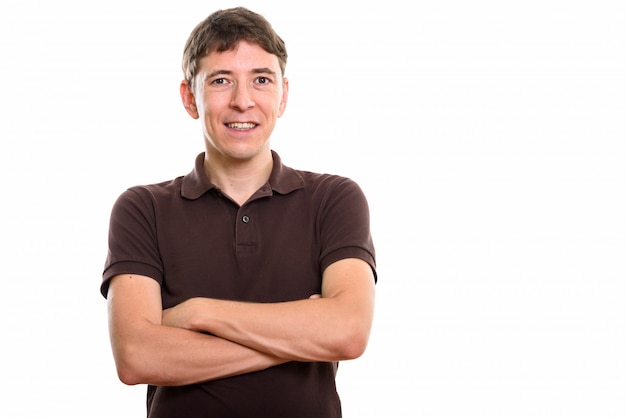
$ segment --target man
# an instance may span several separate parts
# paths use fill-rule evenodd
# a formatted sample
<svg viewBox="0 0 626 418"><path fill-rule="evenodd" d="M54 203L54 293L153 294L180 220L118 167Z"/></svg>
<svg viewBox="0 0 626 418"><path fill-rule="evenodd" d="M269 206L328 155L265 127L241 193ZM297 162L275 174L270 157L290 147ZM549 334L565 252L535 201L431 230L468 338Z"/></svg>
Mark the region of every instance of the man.
<svg viewBox="0 0 626 418"><path fill-rule="evenodd" d="M200 121L206 150L196 158L195 168L187 175L163 183L133 187L120 194L111 213L108 252L101 291L108 301L111 345L119 377L125 384L148 384L147 411L148 417L316 417L341 417L341 406L334 382L338 361L358 358L366 349L373 317L376 273L367 202L360 188L347 178L295 170L284 165L270 146L270 136L287 103L289 83L284 76L287 56L284 43L263 17L242 7L214 12L193 30L184 48L183 68L185 77L180 86L181 99L189 116Z"/></svg>

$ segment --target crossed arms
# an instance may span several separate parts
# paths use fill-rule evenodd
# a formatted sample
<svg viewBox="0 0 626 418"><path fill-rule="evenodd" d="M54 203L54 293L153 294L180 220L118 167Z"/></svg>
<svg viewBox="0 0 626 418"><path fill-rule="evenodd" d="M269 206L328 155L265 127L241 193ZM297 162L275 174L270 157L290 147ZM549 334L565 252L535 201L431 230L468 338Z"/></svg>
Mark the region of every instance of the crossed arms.
<svg viewBox="0 0 626 418"><path fill-rule="evenodd" d="M337 361L358 358L364 351L368 342L374 311L374 277L369 265L360 259L343 259L329 266L323 273L321 295L314 295L309 299L277 303L251 303L202 298L190 299L172 308L162 311L160 284L151 278L135 275L119 275L112 279L108 293L109 327L111 344L118 374L121 381L127 384L145 384L174 386L190 384L257 371L290 361Z"/></svg>

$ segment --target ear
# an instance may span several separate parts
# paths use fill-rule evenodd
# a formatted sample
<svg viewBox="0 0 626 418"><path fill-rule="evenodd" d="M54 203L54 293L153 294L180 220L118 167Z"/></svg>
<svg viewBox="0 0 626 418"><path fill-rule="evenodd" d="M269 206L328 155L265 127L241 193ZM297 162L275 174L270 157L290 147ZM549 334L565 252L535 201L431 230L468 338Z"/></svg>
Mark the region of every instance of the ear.
<svg viewBox="0 0 626 418"><path fill-rule="evenodd" d="M283 79L283 90L281 100L279 104L278 118L279 117L283 115L286 108L289 90L289 82L288 80L285 76Z"/></svg>
<svg viewBox="0 0 626 418"><path fill-rule="evenodd" d="M185 109L190 116L195 119L199 119L199 114L197 108L194 94L187 80L182 80L180 86L180 93L183 104Z"/></svg>

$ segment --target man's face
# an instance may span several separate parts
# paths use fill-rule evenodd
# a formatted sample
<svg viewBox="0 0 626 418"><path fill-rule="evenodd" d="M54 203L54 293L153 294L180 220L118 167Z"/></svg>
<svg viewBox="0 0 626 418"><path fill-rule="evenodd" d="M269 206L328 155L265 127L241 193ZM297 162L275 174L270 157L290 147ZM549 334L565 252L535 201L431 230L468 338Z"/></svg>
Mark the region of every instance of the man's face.
<svg viewBox="0 0 626 418"><path fill-rule="evenodd" d="M278 58L255 44L242 41L232 51L214 52L200 60L199 68L195 81L195 103L202 126L208 153L216 157L240 161L249 160L269 150L269 139L277 120L284 112L288 94L288 84L280 69Z"/></svg>

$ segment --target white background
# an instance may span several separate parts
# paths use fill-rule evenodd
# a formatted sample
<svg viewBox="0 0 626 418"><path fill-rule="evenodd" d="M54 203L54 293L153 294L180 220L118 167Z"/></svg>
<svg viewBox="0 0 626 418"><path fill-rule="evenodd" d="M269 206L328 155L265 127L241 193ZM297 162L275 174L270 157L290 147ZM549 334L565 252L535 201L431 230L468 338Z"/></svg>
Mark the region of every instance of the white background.
<svg viewBox="0 0 626 418"><path fill-rule="evenodd" d="M182 47L192 27L214 10L242 4L266 16L286 42L290 56L286 71L291 83L290 103L273 136L273 146L289 166L350 176L361 184L370 201L379 275L376 318L367 354L340 367L338 381L346 418L383 417L626 417L626 161L626 6L621 1L376 1L256 2L198 1L140 2L112 0L104 2L4 0L0 8L0 166L2 181L0 313L3 319L1 370L3 384L0 417L144 417L145 386L128 387L117 381L108 342L105 299L98 292L105 255L109 210L119 192L131 185L169 179L188 172L203 146L198 124L185 114L178 96Z"/></svg>

